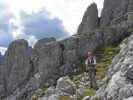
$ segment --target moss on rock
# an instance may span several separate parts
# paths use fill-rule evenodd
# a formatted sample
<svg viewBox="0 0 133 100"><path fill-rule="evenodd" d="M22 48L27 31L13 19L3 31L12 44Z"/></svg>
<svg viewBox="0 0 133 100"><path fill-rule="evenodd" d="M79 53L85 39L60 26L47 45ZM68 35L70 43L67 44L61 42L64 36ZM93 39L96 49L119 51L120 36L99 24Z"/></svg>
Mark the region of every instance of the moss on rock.
<svg viewBox="0 0 133 100"><path fill-rule="evenodd" d="M109 46L102 48L97 51L100 51L100 55L99 53L98 55L96 50L97 58L97 62L96 69L97 67L97 72L96 76L97 80L101 80L105 77L107 73L108 67L111 63L113 58L120 50L121 49L117 46Z"/></svg>

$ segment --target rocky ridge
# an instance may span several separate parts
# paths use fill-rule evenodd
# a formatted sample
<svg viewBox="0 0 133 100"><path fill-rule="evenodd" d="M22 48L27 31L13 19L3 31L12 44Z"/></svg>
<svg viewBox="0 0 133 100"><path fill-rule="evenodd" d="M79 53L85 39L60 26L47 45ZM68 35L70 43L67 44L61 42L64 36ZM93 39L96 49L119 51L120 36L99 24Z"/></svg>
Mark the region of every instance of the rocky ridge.
<svg viewBox="0 0 133 100"><path fill-rule="evenodd" d="M95 96L88 100L103 99L101 100L131 100L128 98L132 98L133 94L132 87L133 89L132 71L133 67L132 69L132 51L133 39L133 35L130 36L130 37L123 41L124 42L120 45L121 49L119 53L120 54L117 54L113 60L111 65L109 67L108 73L106 77L106 83L97 91L96 96Z"/></svg>
<svg viewBox="0 0 133 100"><path fill-rule="evenodd" d="M125 28L129 28L133 27L133 1L131 0L116 0L118 1L112 0L104 0L104 5L102 10L101 15L99 18L98 13L97 5L94 3L89 6L86 11L83 17L81 24L79 26L77 33L80 34L91 34L89 33L94 32L98 29L110 27L110 28L115 27L113 28L118 28L122 27Z"/></svg>
<svg viewBox="0 0 133 100"><path fill-rule="evenodd" d="M87 9L83 17L83 19L80 25L79 24L78 33L86 33L91 32L95 29L98 28L99 23L98 12L97 5L94 3L90 5Z"/></svg>
<svg viewBox="0 0 133 100"><path fill-rule="evenodd" d="M102 10L101 19L101 26L105 26L108 25L109 26L112 20L116 18L120 17L128 13L128 12L132 12L133 10L133 6L132 8L133 2L132 0L116 0L118 1L112 0L105 0L104 3L103 12Z"/></svg>
<svg viewBox="0 0 133 100"><path fill-rule="evenodd" d="M33 48L31 53L31 48L29 48L28 43L24 40L17 40L11 43L6 53L5 58L4 68L2 68L1 88L2 94L1 93L1 98L7 96L6 100L22 100L26 98L29 98L32 93L39 87L48 86L53 86L56 84L56 80L62 76L70 75L74 72L78 65L81 58L85 55L88 50L95 50L99 47L103 45L111 44L119 41L126 36L127 36L131 33L124 31L126 30L122 30L118 33L116 30L117 34L116 36L112 35L112 33L99 33L87 35L77 35L62 41L57 41L49 40L52 42L42 42L38 41L34 48ZM105 37L103 37L103 34L108 35L109 38ZM9 98L14 98L12 99L8 99Z"/></svg>
<svg viewBox="0 0 133 100"><path fill-rule="evenodd" d="M41 100L55 100L55 97L59 97L59 95L66 94L62 96L66 98L72 97L74 99L76 93L71 92L76 90L75 86L68 77L63 77L64 76L69 76L73 75L73 72L77 71L79 67L81 59L83 60L84 56L88 50L95 51L102 47L106 47L107 45L120 43L121 41L131 34L132 30L132 14L124 17L124 21L125 25L123 25L123 19L112 25L113 19L119 17L119 12L116 17L117 12L114 11L120 11L120 15L124 15L129 11L132 12L132 0L128 0L126 1L122 0L118 0L117 3L113 2L110 0L105 0L104 6L101 18L98 18L98 12L97 7L95 3L90 6L85 13L82 23L79 27L78 34L64 40L57 41L53 38L48 38L40 40L35 44L34 48L29 47L27 41L23 40L24 39L14 41L10 44L4 58L4 63L0 67L0 99L5 100L30 100L35 91L40 88L47 87L56 87L52 89L52 93L48 96ZM86 97L84 100L96 98L100 98L101 97L106 100L116 100L117 97L120 100L129 97L133 94L130 95L129 91L126 91L126 86L130 87L128 83L132 80L132 70L128 70L128 65L132 65L130 57L132 58L132 35L127 41L129 44L122 45L122 49L120 53L114 59L112 65L109 66L109 72L107 76L107 83L109 84L104 84L103 87L98 90L95 97ZM82 86L78 93L81 94L83 89ZM124 59L126 59L126 64L122 64L124 63ZM105 23L108 27L103 27ZM109 14L110 10L114 13ZM117 7L120 2L121 6ZM113 10L113 7L117 9ZM124 79L122 76L120 75L124 75ZM126 78L129 81L125 81ZM115 86L117 88L111 88ZM56 95L55 91L58 91ZM58 78L62 77L61 80ZM48 91L46 94L50 92ZM51 98L51 94L53 95ZM67 83L69 84L64 84ZM57 100L61 99L56 99Z"/></svg>

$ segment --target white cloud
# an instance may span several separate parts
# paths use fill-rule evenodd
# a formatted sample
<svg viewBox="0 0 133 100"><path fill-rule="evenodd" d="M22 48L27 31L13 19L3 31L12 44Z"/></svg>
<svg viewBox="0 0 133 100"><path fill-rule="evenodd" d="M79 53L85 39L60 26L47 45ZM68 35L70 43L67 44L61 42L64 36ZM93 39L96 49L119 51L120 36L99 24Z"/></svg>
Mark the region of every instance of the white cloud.
<svg viewBox="0 0 133 100"><path fill-rule="evenodd" d="M28 40L29 40L30 44L34 44L37 39L36 38L34 35L30 34L29 35L25 34L22 32L23 28L22 21L20 16L20 12L23 11L27 13L28 14L37 13L43 8L50 12L50 16L49 17L54 19L56 17L60 19L62 21L65 28L70 34L75 34L77 30L78 26L80 23L82 19L84 13L86 9L92 2L96 2L98 4L98 8L100 12L101 11L103 3L103 0L0 0L0 4L5 4L6 4L7 8L6 10L0 10L1 11L1 15L9 13L12 14L8 17L12 16L10 20L7 22L5 22L9 24L10 25L3 24L6 25L4 28L8 28L9 27L9 31L8 34L0 34L0 38L6 38L6 40L12 40L12 38L13 36L13 39L24 38ZM5 41L2 41L0 45L1 45L4 43L9 44ZM2 8L1 5L0 6L1 9ZM1 20L3 17L1 18L0 18ZM4 18L8 18L6 17L4 17ZM10 37L9 39L7 38ZM7 25L8 27L6 27ZM2 26L3 28L3 25Z"/></svg>
<svg viewBox="0 0 133 100"><path fill-rule="evenodd" d="M62 20L65 27L67 31L71 33L72 34L74 34L76 31L82 19L84 12L88 6L89 5L93 2L96 2L98 5L98 9L101 11L103 3L103 0L6 0L10 5L12 9L16 14L17 15L20 10L23 10L28 13L37 12L42 8L45 7L47 11L49 11L51 13L51 17L55 17L55 16Z"/></svg>
<svg viewBox="0 0 133 100"><path fill-rule="evenodd" d="M17 39L26 39L28 41L29 45L33 47L36 42L37 42L37 38L36 37L32 35L28 35L23 33L23 34L18 35L16 38Z"/></svg>
<svg viewBox="0 0 133 100"><path fill-rule="evenodd" d="M4 47L0 47L0 52L3 56L4 55L6 50L8 49Z"/></svg>
<svg viewBox="0 0 133 100"><path fill-rule="evenodd" d="M46 3L44 4L47 10L52 13L53 16L56 16L62 20L63 20L64 25L68 31L72 34L74 34L76 31L82 19L84 13L86 9L91 3L95 1L98 5L98 9L100 10L102 8L103 0L55 0L57 1L53 0L46 0Z"/></svg>

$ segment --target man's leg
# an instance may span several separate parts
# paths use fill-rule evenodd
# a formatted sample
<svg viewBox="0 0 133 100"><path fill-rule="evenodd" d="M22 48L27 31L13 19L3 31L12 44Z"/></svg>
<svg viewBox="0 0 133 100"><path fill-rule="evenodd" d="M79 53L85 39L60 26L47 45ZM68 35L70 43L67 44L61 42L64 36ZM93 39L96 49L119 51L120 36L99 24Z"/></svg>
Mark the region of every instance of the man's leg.
<svg viewBox="0 0 133 100"><path fill-rule="evenodd" d="M93 88L93 66L91 64L89 67L88 75L90 83L90 88Z"/></svg>
<svg viewBox="0 0 133 100"><path fill-rule="evenodd" d="M92 80L93 78L92 82L92 86L95 90L97 88L96 79L96 71L95 66L93 66L92 75Z"/></svg>
<svg viewBox="0 0 133 100"><path fill-rule="evenodd" d="M93 88L93 74L92 76L93 73L91 69L90 72L90 88Z"/></svg>

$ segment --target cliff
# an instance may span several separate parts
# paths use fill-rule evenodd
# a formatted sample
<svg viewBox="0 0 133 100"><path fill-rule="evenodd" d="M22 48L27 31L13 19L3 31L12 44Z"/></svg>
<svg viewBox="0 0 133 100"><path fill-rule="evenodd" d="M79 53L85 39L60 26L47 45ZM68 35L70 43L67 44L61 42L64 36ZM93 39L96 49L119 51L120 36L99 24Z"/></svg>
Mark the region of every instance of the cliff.
<svg viewBox="0 0 133 100"><path fill-rule="evenodd" d="M77 33L80 34L87 34L87 33L89 34L90 32L94 32L98 29L110 27L117 28L123 27L124 28L131 28L133 25L133 1L131 0L105 0L104 3L104 4L101 15L102 16L98 17L98 12L97 5L94 3L89 6L86 11L83 17L81 24L79 26Z"/></svg>
<svg viewBox="0 0 133 100"><path fill-rule="evenodd" d="M130 36L130 38L126 40L126 43L123 43L120 53L115 57L111 65L108 67L109 69L108 75L107 75L105 80L100 80L99 84L102 82L103 85L98 87L99 89L94 97L89 97L88 96L89 100L96 98L102 98L102 100L119 100L130 97L132 94L128 92L131 91L130 86L132 87L132 34L133 23L132 14L132 0L117 0L117 2L110 0L105 0L103 9L101 17L99 19L98 14L97 5L94 3L88 7L83 18L83 20L80 25L78 30L78 34L74 35L69 38L65 39L66 40L57 41L53 38L48 38L42 39L37 42L33 48L29 47L28 42L22 39L13 41L9 46L4 58L4 63L0 67L0 98L3 100L31 100L33 94L40 89L44 89L48 88L46 95L43 94L44 98L46 98L41 100L55 100L54 97L60 97L65 96L62 94L66 94L68 98L76 96L82 97L81 95L85 94L80 92L88 87L81 87L85 86L80 83L86 84L86 82L82 80L78 80L81 86L77 88L74 83L69 78L64 76L76 77L75 74L76 72L81 78L85 78L82 75L84 72L82 64L84 59L84 55L89 51L97 52L102 48L112 45L116 46L121 43L121 41ZM58 100L65 100L63 99L55 99ZM78 91L78 95L76 92L74 91Z"/></svg>
<svg viewBox="0 0 133 100"><path fill-rule="evenodd" d="M133 35L131 35L131 36L123 41L121 45L120 44L121 49L119 53L119 54L116 55L112 61L112 63L109 67L108 73L106 77L106 81L104 85L97 91L96 96L95 96L88 100L93 100L97 99L104 100L131 100L133 99L132 95L133 96L132 92L133 88L132 90L133 85L132 70L133 72L132 63L133 65L132 60L132 47L133 39Z"/></svg>

